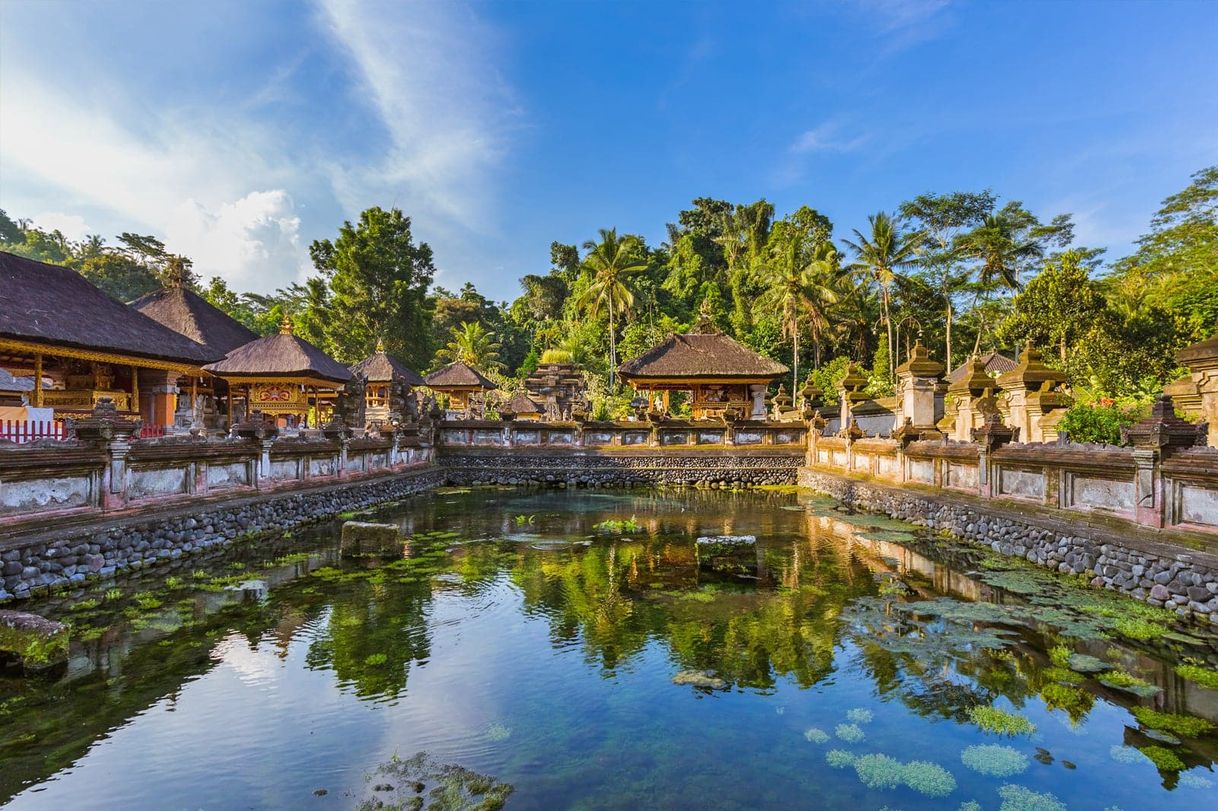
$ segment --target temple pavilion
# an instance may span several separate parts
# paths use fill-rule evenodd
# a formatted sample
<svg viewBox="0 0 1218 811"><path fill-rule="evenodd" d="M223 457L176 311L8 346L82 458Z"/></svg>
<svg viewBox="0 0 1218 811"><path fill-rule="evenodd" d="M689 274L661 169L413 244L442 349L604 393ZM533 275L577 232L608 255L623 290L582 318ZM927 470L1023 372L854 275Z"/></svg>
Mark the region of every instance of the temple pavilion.
<svg viewBox="0 0 1218 811"><path fill-rule="evenodd" d="M691 396L690 402L694 419L723 418L733 416L744 419L766 419L766 389L775 380L789 371L785 365L757 353L717 330L704 318L687 334L670 336L637 358L622 364L619 369L622 379L653 402L658 391L664 413L668 412L670 391L688 391Z"/></svg>
<svg viewBox="0 0 1218 811"><path fill-rule="evenodd" d="M172 426L180 377L203 377L203 366L222 357L223 353L203 345L112 299L72 269L0 252L0 367L17 377L28 377L44 385L30 385L25 419L37 420L81 416L90 412L101 398L111 398L120 413L142 417L146 426Z"/></svg>
<svg viewBox="0 0 1218 811"><path fill-rule="evenodd" d="M352 377L350 370L315 346L294 334L291 320L285 315L278 334L255 339L229 352L224 359L206 366L207 371L223 379L228 386L227 413L230 426L256 412L274 418L279 427L319 427L332 409L336 394ZM310 424L309 413L314 415Z"/></svg>
<svg viewBox="0 0 1218 811"><path fill-rule="evenodd" d="M462 362L454 362L432 372L424 378L425 385L433 391L448 396L447 419L480 418L484 413L486 392L495 390L497 386L477 370Z"/></svg>
<svg viewBox="0 0 1218 811"><path fill-rule="evenodd" d="M223 357L234 350L257 339L257 334L208 302L184 284L180 277L162 288L131 302L129 306L178 333L203 346L216 357ZM208 374L188 376L177 381L179 391L186 396L180 396L174 422L177 428L199 425L209 428L227 428L225 404L229 395L228 384L221 378Z"/></svg>
<svg viewBox="0 0 1218 811"><path fill-rule="evenodd" d="M419 374L385 351L383 341L378 339L375 352L350 369L353 375L366 381L365 396L365 417L369 424L389 421L391 411L397 411L405 417L405 402L396 402L398 397L404 398L411 389L424 385L423 379Z"/></svg>

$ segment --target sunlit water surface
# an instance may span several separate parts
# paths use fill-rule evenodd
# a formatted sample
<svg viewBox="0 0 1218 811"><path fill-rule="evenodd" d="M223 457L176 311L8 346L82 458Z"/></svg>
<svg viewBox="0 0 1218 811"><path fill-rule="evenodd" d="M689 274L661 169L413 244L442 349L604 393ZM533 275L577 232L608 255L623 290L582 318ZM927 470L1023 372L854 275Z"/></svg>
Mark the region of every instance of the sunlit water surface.
<svg viewBox="0 0 1218 811"><path fill-rule="evenodd" d="M1180 627L1138 643L1113 630L1123 613L1071 585L882 518L846 513L825 499L787 493L444 491L380 510L372 519L400 524L410 555L397 561L340 560L338 522L257 544L124 585L123 593L88 592L31 607L74 624L73 658L67 672L38 679L0 678L0 798L16 809L349 808L376 796L373 769L390 758L424 752L515 786L507 808L961 808L1153 809L1218 807L1212 764L1218 745L1213 731L1163 737L1132 717L1136 705L1208 720L1218 719L1218 693L1177 676L1174 665L1213 656L1212 639ZM730 566L698 557L698 535L756 535L757 547ZM1007 737L981 730L969 710L989 704L1024 717L1036 731ZM1120 688L1062 666L1068 653L1088 653L1146 685ZM674 683L674 676L690 670L712 679L709 687ZM638 530L597 531L599 522L633 518ZM1146 756L1163 750L1180 762L1162 771ZM972 750L971 768L961 753L987 743L1015 751ZM875 752L895 760L869 759L870 770L850 763Z"/></svg>

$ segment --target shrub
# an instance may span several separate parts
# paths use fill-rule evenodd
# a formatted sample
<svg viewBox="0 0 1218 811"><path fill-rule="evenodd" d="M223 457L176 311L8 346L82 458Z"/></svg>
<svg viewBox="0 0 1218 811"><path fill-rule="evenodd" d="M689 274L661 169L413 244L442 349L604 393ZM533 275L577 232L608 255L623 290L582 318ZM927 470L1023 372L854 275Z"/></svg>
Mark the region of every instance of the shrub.
<svg viewBox="0 0 1218 811"><path fill-rule="evenodd" d="M1066 432L1070 440L1076 442L1104 443L1112 445L1120 444L1121 427L1133 424L1137 419L1136 411L1128 409L1121 409L1114 405L1089 405L1077 404L1068 409L1057 430Z"/></svg>

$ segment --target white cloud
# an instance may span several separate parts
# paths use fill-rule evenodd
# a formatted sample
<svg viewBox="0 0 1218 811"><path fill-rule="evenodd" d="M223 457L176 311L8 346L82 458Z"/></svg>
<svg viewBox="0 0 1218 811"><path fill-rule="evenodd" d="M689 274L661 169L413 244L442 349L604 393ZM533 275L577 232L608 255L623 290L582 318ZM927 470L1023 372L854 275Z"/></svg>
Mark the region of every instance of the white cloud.
<svg viewBox="0 0 1218 811"><path fill-rule="evenodd" d="M205 279L215 275L222 276L241 290L265 289L267 275L282 281L304 276L309 268L300 234L300 222L293 200L285 190L279 189L268 191L254 191L235 201L212 208L191 198L172 210L165 225L165 241L173 250L193 258L195 271Z"/></svg>
<svg viewBox="0 0 1218 811"><path fill-rule="evenodd" d="M59 230L69 241L79 241L92 232L83 217L77 215L67 214L60 212L43 212L32 217L33 224L45 230Z"/></svg>
<svg viewBox="0 0 1218 811"><path fill-rule="evenodd" d="M492 57L496 49L493 35L466 7L448 3L409 3L350 0L319 0L322 23L349 56L355 72L390 137L391 146L381 162L337 169L333 180L341 196L348 200L375 187L396 195L396 203L419 213L433 225L485 231L494 193L492 170L499 163L520 113L509 87L493 66Z"/></svg>
<svg viewBox="0 0 1218 811"><path fill-rule="evenodd" d="M841 153L853 151L865 145L869 139L869 134L861 132L849 132L843 122L835 119L827 121L800 134L790 146L790 153L801 155L819 152L836 152Z"/></svg>

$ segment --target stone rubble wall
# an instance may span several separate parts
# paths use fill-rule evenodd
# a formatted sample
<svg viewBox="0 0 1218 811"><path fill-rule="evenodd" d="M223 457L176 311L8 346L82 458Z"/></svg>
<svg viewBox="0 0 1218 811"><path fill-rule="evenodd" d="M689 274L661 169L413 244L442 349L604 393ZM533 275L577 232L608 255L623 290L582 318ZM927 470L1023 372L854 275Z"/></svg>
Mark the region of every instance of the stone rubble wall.
<svg viewBox="0 0 1218 811"><path fill-rule="evenodd" d="M1123 534L1105 525L1093 525L1081 516L1068 517L1040 516L1035 508L974 502L964 495L926 492L896 487L804 467L798 472L798 483L850 505L946 532L962 539L989 547L1000 554L1016 556L1061 573L1088 576L1093 586L1117 590L1154 605L1168 607L1183 616L1218 625L1218 554L1185 550L1180 546Z"/></svg>
<svg viewBox="0 0 1218 811"><path fill-rule="evenodd" d="M22 544L0 544L0 602L26 598L82 583L91 578L108 578L120 572L175 559L263 532L280 531L433 489L444 481L444 472L431 465L374 479L295 491L240 497L208 505L195 512L180 509L145 520L114 520L106 529L94 525L64 532L54 538Z"/></svg>
<svg viewBox="0 0 1218 811"><path fill-rule="evenodd" d="M449 483L464 485L504 485L620 487L689 485L722 488L794 484L797 470L804 460L802 450L681 452L656 450L642 453L531 451L523 449L465 450L445 449L438 458Z"/></svg>

